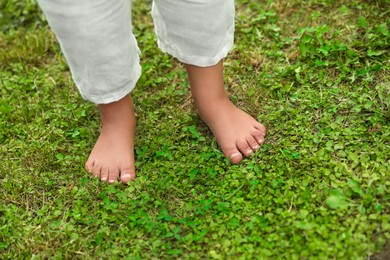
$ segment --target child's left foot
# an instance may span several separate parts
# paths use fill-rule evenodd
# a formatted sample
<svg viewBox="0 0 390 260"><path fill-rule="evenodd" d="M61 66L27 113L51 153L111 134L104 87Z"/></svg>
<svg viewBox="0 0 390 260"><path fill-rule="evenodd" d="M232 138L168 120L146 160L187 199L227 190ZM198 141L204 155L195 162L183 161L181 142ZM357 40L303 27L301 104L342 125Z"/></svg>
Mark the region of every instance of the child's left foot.
<svg viewBox="0 0 390 260"><path fill-rule="evenodd" d="M202 119L209 127L212 131L217 141L225 156L233 163L238 163L243 159L242 155L248 157L253 153L257 151L264 142L264 138L266 133L266 128L252 117L238 108L226 98L225 100L216 100L202 107L198 104L197 108Z"/></svg>
<svg viewBox="0 0 390 260"><path fill-rule="evenodd" d="M229 99L224 89L223 74L223 65L221 61L217 65L209 67L199 67L191 65L186 65L191 87L192 94L199 114L202 119L209 127L215 136L217 141L225 156L233 163L238 163L243 159L242 155L248 157L253 153L257 151L264 142L264 138L266 134L266 128L252 117L243 111L237 108Z"/></svg>

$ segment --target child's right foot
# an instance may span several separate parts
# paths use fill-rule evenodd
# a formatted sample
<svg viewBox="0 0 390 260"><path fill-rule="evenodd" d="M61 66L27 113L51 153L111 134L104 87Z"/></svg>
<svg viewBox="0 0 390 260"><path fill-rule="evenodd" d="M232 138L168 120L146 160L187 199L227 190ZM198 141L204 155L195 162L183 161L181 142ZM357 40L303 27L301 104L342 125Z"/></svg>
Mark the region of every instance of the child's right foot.
<svg viewBox="0 0 390 260"><path fill-rule="evenodd" d="M87 161L85 166L88 172L92 173L96 177L105 182L112 183L119 180L125 184L129 181L135 179L134 152L135 118L133 104L130 96L126 96L126 97L116 102L111 103L98 106L100 111L103 126L99 137Z"/></svg>

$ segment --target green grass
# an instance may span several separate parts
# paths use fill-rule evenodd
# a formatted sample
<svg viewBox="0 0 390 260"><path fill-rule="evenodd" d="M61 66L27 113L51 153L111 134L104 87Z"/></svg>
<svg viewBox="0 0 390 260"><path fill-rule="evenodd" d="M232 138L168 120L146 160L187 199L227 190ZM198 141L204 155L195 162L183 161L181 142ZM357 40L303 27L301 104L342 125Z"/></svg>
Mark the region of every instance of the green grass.
<svg viewBox="0 0 390 260"><path fill-rule="evenodd" d="M157 49L147 1L133 1L134 28L142 53L143 75L133 93L138 121L136 145L137 179L127 186L102 184L84 172L83 165L99 132L99 119L95 106L82 100L78 94L58 45L34 1L0 0L0 198L0 258L116 258L127 257L131 259L188 258L233 259L270 258L305 259L309 258L366 259L383 249L390 236L389 212L390 168L390 70L389 1L334 1L330 0L290 1L237 1L236 43L226 62L226 86L234 102L262 122L268 129L267 141L259 153L239 165L232 165L223 157L209 131L196 115L192 105L185 73L181 64Z"/></svg>

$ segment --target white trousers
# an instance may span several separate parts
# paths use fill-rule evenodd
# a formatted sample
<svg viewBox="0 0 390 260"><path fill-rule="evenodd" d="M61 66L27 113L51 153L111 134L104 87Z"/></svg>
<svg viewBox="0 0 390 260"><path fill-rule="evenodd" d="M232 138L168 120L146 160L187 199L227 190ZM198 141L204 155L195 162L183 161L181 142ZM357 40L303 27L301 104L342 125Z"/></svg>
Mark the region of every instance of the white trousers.
<svg viewBox="0 0 390 260"><path fill-rule="evenodd" d="M57 37L71 70L73 78L83 98L98 104L111 103L124 97L132 90L141 74L141 69L139 59L139 51L135 37L132 33L131 18L131 0L38 0L40 6ZM203 67L215 65L226 56L233 44L234 32L234 0L153 0L152 14L159 46L162 51L170 54L182 62Z"/></svg>

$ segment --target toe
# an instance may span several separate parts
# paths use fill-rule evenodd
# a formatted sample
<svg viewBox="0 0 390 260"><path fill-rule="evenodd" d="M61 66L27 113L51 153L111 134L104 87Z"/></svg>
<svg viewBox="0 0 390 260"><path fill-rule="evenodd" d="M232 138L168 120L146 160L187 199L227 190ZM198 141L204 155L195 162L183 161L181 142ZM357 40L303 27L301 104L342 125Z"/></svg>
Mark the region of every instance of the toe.
<svg viewBox="0 0 390 260"><path fill-rule="evenodd" d="M255 152L259 150L260 146L260 145L257 140L257 138L256 140L253 136L249 136L248 138L247 136L247 140L248 144L253 151Z"/></svg>
<svg viewBox="0 0 390 260"><path fill-rule="evenodd" d="M231 163L236 164L237 164L242 161L243 158L241 153L237 150L237 152L232 154L229 156L227 156L229 159Z"/></svg>
<svg viewBox="0 0 390 260"><path fill-rule="evenodd" d="M101 181L106 182L108 180L109 174L109 169L107 167L103 167L101 170Z"/></svg>
<svg viewBox="0 0 390 260"><path fill-rule="evenodd" d="M262 145L264 142L265 138L263 132L259 131L261 130L255 129L254 129L252 133L252 137L256 140L259 145Z"/></svg>
<svg viewBox="0 0 390 260"><path fill-rule="evenodd" d="M101 177L101 166L99 164L95 163L92 169L92 173L94 177L99 178Z"/></svg>
<svg viewBox="0 0 390 260"><path fill-rule="evenodd" d="M111 170L110 168L108 182L111 184L118 180L119 174L119 169L117 168L112 168Z"/></svg>
<svg viewBox="0 0 390 260"><path fill-rule="evenodd" d="M241 153L245 155L247 157L249 157L253 152L252 148L249 145L246 139L242 139L237 142L237 147Z"/></svg>
<svg viewBox="0 0 390 260"><path fill-rule="evenodd" d="M134 180L135 178L135 171L130 167L124 167L120 172L120 177L121 181L123 184L127 184L130 180Z"/></svg>
<svg viewBox="0 0 390 260"><path fill-rule="evenodd" d="M88 160L85 164L85 168L87 172L92 174L93 172L94 161L90 160Z"/></svg>
<svg viewBox="0 0 390 260"><path fill-rule="evenodd" d="M236 147L237 146L229 146L225 147L221 146L221 148L226 158L227 157L230 161L231 163L236 164L240 162L243 158L242 159L242 155L240 152Z"/></svg>
<svg viewBox="0 0 390 260"><path fill-rule="evenodd" d="M260 131L263 136L267 135L266 134L266 128L260 123L256 122L255 126L254 127L259 131Z"/></svg>
<svg viewBox="0 0 390 260"><path fill-rule="evenodd" d="M265 140L263 136L261 137L257 140L260 145L263 145Z"/></svg>

